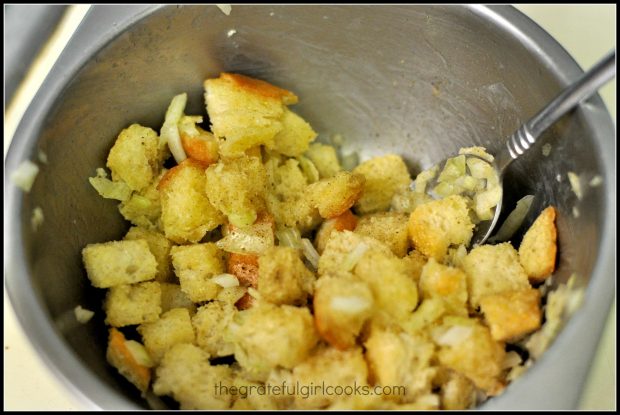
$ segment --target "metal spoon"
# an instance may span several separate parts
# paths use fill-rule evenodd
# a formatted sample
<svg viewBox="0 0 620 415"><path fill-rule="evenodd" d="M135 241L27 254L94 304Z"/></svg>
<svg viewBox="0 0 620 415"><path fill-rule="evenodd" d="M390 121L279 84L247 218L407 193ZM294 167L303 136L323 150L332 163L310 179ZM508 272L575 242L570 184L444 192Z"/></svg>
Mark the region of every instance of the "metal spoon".
<svg viewBox="0 0 620 415"><path fill-rule="evenodd" d="M582 101L590 97L601 87L615 76L615 62L616 54L615 50L608 54L593 67L565 89L546 106L528 121L520 127L507 139L505 147L496 155L492 165L498 177L500 187L503 187L503 177L506 170L509 165L533 146L542 134L546 130L564 115L575 107ZM492 220L482 221L477 226L471 241L472 246L483 244L491 234L498 221L501 212L503 195L503 190L502 195L495 209ZM438 172L442 171L448 159L438 163ZM433 189L436 184L437 175L430 184L427 188ZM476 157L470 154L465 157Z"/></svg>

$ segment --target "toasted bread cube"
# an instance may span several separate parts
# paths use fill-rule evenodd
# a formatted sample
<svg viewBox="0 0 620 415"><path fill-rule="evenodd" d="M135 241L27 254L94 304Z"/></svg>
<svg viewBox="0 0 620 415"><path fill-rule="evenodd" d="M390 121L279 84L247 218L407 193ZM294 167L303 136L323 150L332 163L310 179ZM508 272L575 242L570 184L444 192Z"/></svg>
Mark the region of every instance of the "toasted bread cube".
<svg viewBox="0 0 620 415"><path fill-rule="evenodd" d="M447 308L451 314L466 316L468 315L467 304L468 293L467 291L466 274L460 269L439 264L432 257L426 264L423 269L420 280L420 286L423 298L441 298L446 304Z"/></svg>
<svg viewBox="0 0 620 415"><path fill-rule="evenodd" d="M353 206L354 203L361 197L364 186L365 177L359 174L344 172L339 172L335 176L313 183L308 186L308 191L311 198L311 204L318 209L322 218L332 218L340 215Z"/></svg>
<svg viewBox="0 0 620 415"><path fill-rule="evenodd" d="M480 304L480 299L485 296L510 291L526 290L530 288L527 276L520 263L517 252L509 242L496 245L485 245L474 248L465 258L462 263L463 269L467 275L467 283L469 295L469 304L476 309Z"/></svg>
<svg viewBox="0 0 620 415"><path fill-rule="evenodd" d="M258 216L258 212L265 209L264 195L266 191L267 179L264 167L259 158L243 156L235 159L225 159L209 167L206 172L206 193L211 204L228 217L229 222L240 227L252 225Z"/></svg>
<svg viewBox="0 0 620 415"><path fill-rule="evenodd" d="M176 344L185 343L194 343L195 339L194 331L191 322L189 311L185 308L176 308L163 313L159 319L153 322L141 324L137 329L142 337L145 347L153 361L158 364L163 357L166 351Z"/></svg>
<svg viewBox="0 0 620 415"><path fill-rule="evenodd" d="M554 271L557 251L557 232L555 223L556 211L553 206L549 206L541 212L539 216L525 234L519 248L519 259L528 276L531 283L539 283L545 280Z"/></svg>
<svg viewBox="0 0 620 415"><path fill-rule="evenodd" d="M314 274L308 270L300 258L298 250L287 247L276 246L269 249L262 255L258 258L258 282L257 289L263 299L274 304L304 305L308 295L313 293L313 287L315 279Z"/></svg>
<svg viewBox="0 0 620 415"><path fill-rule="evenodd" d="M161 207L161 199L160 194L157 188L162 177L169 171L163 168L161 174L150 184L139 192L134 192L128 200L121 202L118 206L120 212L125 219L129 221L135 226L142 227L151 230L162 230L161 217L162 208Z"/></svg>
<svg viewBox="0 0 620 415"><path fill-rule="evenodd" d="M278 401L282 394L277 395L268 393L264 394L254 392L259 390L265 386L261 383L246 379L246 377L241 373L237 372L235 377L233 379L233 386L237 388L236 393L235 400L231 408L233 411L250 410L269 410L286 409L280 406Z"/></svg>
<svg viewBox="0 0 620 415"><path fill-rule="evenodd" d="M109 331L109 338L106 353L106 358L109 363L118 370L121 375L122 375L133 384L142 392L146 392L150 383L151 377L151 370L139 361L128 346L127 341L122 333L112 326Z"/></svg>
<svg viewBox="0 0 620 415"><path fill-rule="evenodd" d="M206 106L214 136L226 139L220 147L221 154L225 156L236 156L248 149L260 145L273 146L275 137L283 128L282 119L284 115L285 105L295 104L298 99L292 92L276 87L266 82L237 74L222 73L218 79L209 79L204 82Z"/></svg>
<svg viewBox="0 0 620 415"><path fill-rule="evenodd" d="M155 282L144 282L131 285L120 285L111 287L107 293L104 304L104 310L106 313L106 324L117 327L153 322L157 320L161 312L161 289L159 283Z"/></svg>
<svg viewBox="0 0 620 415"><path fill-rule="evenodd" d="M221 287L211 280L211 278L224 272L225 267L224 256L224 252L217 247L213 242L186 246L174 246L171 250L172 261L175 272L179 279L181 288L188 296L195 303L214 299L219 292Z"/></svg>
<svg viewBox="0 0 620 415"><path fill-rule="evenodd" d="M346 210L343 214L326 220L322 223L316 235L314 243L319 254L322 254L333 232L337 232L345 230L354 231L357 225L358 219L350 210Z"/></svg>
<svg viewBox="0 0 620 415"><path fill-rule="evenodd" d="M187 159L167 172L158 185L161 198L162 212L162 223L166 237L176 243L198 242L209 231L224 223L224 217L209 201L205 191L206 179L204 168L197 162Z"/></svg>
<svg viewBox="0 0 620 415"><path fill-rule="evenodd" d="M440 348L437 354L440 364L460 373L470 379L477 387L483 389L489 396L495 396L503 390L504 385L500 379L503 370L502 366L505 355L504 345L493 340L488 328L475 319L449 316L444 318L442 325L433 330L433 338L438 344Z"/></svg>
<svg viewBox="0 0 620 415"><path fill-rule="evenodd" d="M286 305L276 306L261 301L260 304L237 313L234 318L234 324L230 324L228 328L230 340L234 345L234 355L240 366L257 380L265 380L270 370L278 366L291 369L306 359L318 341L318 336L315 329L312 316L307 308L300 308Z"/></svg>
<svg viewBox="0 0 620 415"><path fill-rule="evenodd" d="M337 349L344 350L354 346L358 335L366 321L373 315L374 303L372 292L367 283L349 275L335 277L325 276L317 281L313 302L315 324L318 332L322 338Z"/></svg>
<svg viewBox="0 0 620 415"><path fill-rule="evenodd" d="M147 242L143 240L117 241L87 245L82 251L83 262L92 285L98 288L106 288L123 284L130 284L153 279L157 274L157 261L149 249Z"/></svg>
<svg viewBox="0 0 620 415"><path fill-rule="evenodd" d="M157 261L157 274L155 279L160 282L164 282L170 280L173 276L170 258L169 255L172 244L162 233L144 228L140 227L132 227L127 233L124 238L124 240L144 240L147 242L150 251Z"/></svg>
<svg viewBox="0 0 620 415"><path fill-rule="evenodd" d="M342 170L335 148L332 146L319 143L315 143L310 145L305 155L307 157L313 162L319 173L319 178L327 178L332 177Z"/></svg>
<svg viewBox="0 0 620 415"><path fill-rule="evenodd" d="M295 113L285 108L284 113L281 120L282 124L282 129L274 138L273 145L268 147L280 153L290 157L297 157L303 154L308 148L310 143L316 138L317 134L307 122L301 117Z"/></svg>
<svg viewBox="0 0 620 415"><path fill-rule="evenodd" d="M162 313L166 312L172 309L179 308L186 308L191 316L196 312L196 307L185 292L183 292L180 285L175 283L160 283L161 293L161 301Z"/></svg>
<svg viewBox="0 0 620 415"><path fill-rule="evenodd" d="M432 381L435 376L437 369L430 364L435 351L434 343L421 334L399 333L391 329L373 326L369 337L364 344L371 380L376 384L384 386L391 385L405 386L405 394L394 389L394 395L384 395L385 399L397 401L410 401L421 395L429 394L432 389Z"/></svg>
<svg viewBox="0 0 620 415"><path fill-rule="evenodd" d="M246 286L257 287L259 271L258 255L248 255L233 253L229 253L227 260L227 273L234 275L237 277L241 285Z"/></svg>
<svg viewBox="0 0 620 415"><path fill-rule="evenodd" d="M473 224L470 218L466 199L461 196L455 195L444 199L432 201L419 206L411 213L409 220L409 234L414 248L429 258L432 257L441 262L444 258L450 245L469 244L473 233Z"/></svg>
<svg viewBox="0 0 620 415"><path fill-rule="evenodd" d="M204 130L199 127L195 127L198 134L194 135L184 134L183 130L180 133L181 142L184 150L188 158L191 158L199 162L204 166L208 166L217 162L219 158L219 145L217 140L213 134Z"/></svg>
<svg viewBox="0 0 620 415"><path fill-rule="evenodd" d="M233 355L234 351L233 344L226 340L224 336L226 327L232 322L236 310L233 304L226 304L220 301L214 301L200 307L192 320L192 324L195 329L197 344L212 357Z"/></svg>
<svg viewBox="0 0 620 415"><path fill-rule="evenodd" d="M527 289L529 290L507 291L497 294L485 296L480 299L480 307L490 328L493 339L499 341L515 340L541 327L540 291L533 289Z"/></svg>
<svg viewBox="0 0 620 415"><path fill-rule="evenodd" d="M403 258L403 260L407 266L408 274L414 281L419 282L422 272L424 267L428 261L428 258L416 250L411 250L407 256Z"/></svg>
<svg viewBox="0 0 620 415"><path fill-rule="evenodd" d="M353 173L362 174L366 179L363 190L362 197L356 202L355 207L356 212L360 214L372 213L387 210L390 206L394 194L401 189L410 185L411 179L406 165L401 157L397 155L390 154L382 156L375 157L355 167Z"/></svg>
<svg viewBox="0 0 620 415"><path fill-rule="evenodd" d="M360 244L364 244L367 248L361 247L365 249L364 255L370 251L377 251L392 257L393 255L389 247L373 238L369 237L345 230L340 232L334 232L328 242L319 260L318 271L319 275L331 274L337 275L351 270L343 268L350 266L352 269L357 263L351 263L351 256L354 251Z"/></svg>
<svg viewBox="0 0 620 415"><path fill-rule="evenodd" d="M167 351L159 366L156 370L156 379L153 385L153 392L158 395L169 395L179 402L181 410L229 409L233 396L227 392L232 385L232 371L228 365L218 365L212 366L209 361L209 355L200 348L191 344L183 343L175 345Z"/></svg>
<svg viewBox="0 0 620 415"><path fill-rule="evenodd" d="M367 384L368 369L362 351L359 347L343 351L328 347L324 347L293 369L294 382L305 388L310 388L314 385L328 384L333 388L340 387L346 390L358 386L362 387ZM336 394L314 394L307 396L296 394L294 404L296 409L312 409L323 408L341 397Z"/></svg>
<svg viewBox="0 0 620 415"><path fill-rule="evenodd" d="M407 253L409 247L408 226L409 215L405 213L393 212L382 212L373 214L362 216L358 222L355 232L372 237L388 245L394 254L399 257L404 257Z"/></svg>
<svg viewBox="0 0 620 415"><path fill-rule="evenodd" d="M401 321L411 314L418 304L418 290L416 282L408 275L407 266L403 260L396 257L392 254L388 255L369 249L359 260L354 270L355 275L368 283L376 303L376 308L391 320Z"/></svg>
<svg viewBox="0 0 620 415"><path fill-rule="evenodd" d="M457 372L449 371L444 382L443 381L440 387L441 405L442 409L449 410L466 410L472 408L476 402L476 389L473 383L466 377Z"/></svg>
<svg viewBox="0 0 620 415"><path fill-rule="evenodd" d="M423 299L420 304L414 312L400 323L400 326L407 331L411 333L417 333L425 330L430 326L434 324L442 317L448 313L447 305L441 298L435 297Z"/></svg>
<svg viewBox="0 0 620 415"><path fill-rule="evenodd" d="M107 167L111 170L113 181L123 180L133 191L140 191L151 183L159 173L163 161L162 154L159 145L159 138L156 132L149 128L141 126L138 124L134 124L121 131L114 145L109 153L107 161Z"/></svg>

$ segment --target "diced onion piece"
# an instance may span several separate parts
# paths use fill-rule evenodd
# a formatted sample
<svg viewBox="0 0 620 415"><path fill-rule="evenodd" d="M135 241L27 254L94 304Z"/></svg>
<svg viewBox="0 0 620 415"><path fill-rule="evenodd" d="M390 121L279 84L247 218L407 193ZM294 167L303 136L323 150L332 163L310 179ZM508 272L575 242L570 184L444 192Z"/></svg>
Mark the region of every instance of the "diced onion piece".
<svg viewBox="0 0 620 415"><path fill-rule="evenodd" d="M485 179L487 182L487 188L492 187L499 183L499 178L495 170L492 165L485 161L481 159L473 157L467 158L467 166L470 172L471 176L477 179Z"/></svg>
<svg viewBox="0 0 620 415"><path fill-rule="evenodd" d="M233 7L229 4L216 4L216 5L226 16L230 15L232 8Z"/></svg>
<svg viewBox="0 0 620 415"><path fill-rule="evenodd" d="M367 250L369 249L369 246L362 242L361 242L347 255L342 265L342 269L345 271L351 271L359 261Z"/></svg>
<svg viewBox="0 0 620 415"><path fill-rule="evenodd" d="M308 183L313 183L319 181L319 173L316 167L312 161L305 156L298 157L299 165L304 175L308 181Z"/></svg>
<svg viewBox="0 0 620 415"><path fill-rule="evenodd" d="M507 241L511 238L521 225L528 213L534 199L534 195L526 195L518 201L515 208L508 216L501 226L496 235L489 239L490 242L503 242Z"/></svg>
<svg viewBox="0 0 620 415"><path fill-rule="evenodd" d="M248 289L247 291L250 296L257 300L259 300L262 298L260 294L256 289L252 287L248 287Z"/></svg>
<svg viewBox="0 0 620 415"><path fill-rule="evenodd" d="M458 178L466 174L466 157L463 155L461 155L456 157L450 158L447 160L443 169L438 178L438 183L447 182L454 182Z"/></svg>
<svg viewBox="0 0 620 415"><path fill-rule="evenodd" d="M463 188L451 182L442 182L433 188L432 193L442 198L444 198L462 193Z"/></svg>
<svg viewBox="0 0 620 415"><path fill-rule="evenodd" d="M124 343L136 362L140 365L145 367L150 368L155 366L155 364L142 344L136 341L132 340L128 340Z"/></svg>
<svg viewBox="0 0 620 415"><path fill-rule="evenodd" d="M431 197L424 193L420 193L413 191L409 188L405 188L395 193L392 199L390 209L391 211L411 213L419 206L425 203L429 202L433 200Z"/></svg>
<svg viewBox="0 0 620 415"><path fill-rule="evenodd" d="M259 223L243 228L235 228L229 231L225 237L216 242L217 246L224 251L243 254L255 254L259 255L274 245L274 237L272 228L269 223Z"/></svg>
<svg viewBox="0 0 620 415"><path fill-rule="evenodd" d="M39 173L39 167L34 163L28 160L23 161L11 175L11 180L16 186L20 188L26 192L30 191L38 173Z"/></svg>
<svg viewBox="0 0 620 415"><path fill-rule="evenodd" d="M475 178L466 174L462 176L457 178L454 182L455 185L461 187L466 191L473 192L483 190L485 184L483 180Z"/></svg>
<svg viewBox="0 0 620 415"><path fill-rule="evenodd" d="M580 180L579 176L576 173L572 172L568 172L567 174L572 190L575 194L579 200L581 200L583 196Z"/></svg>
<svg viewBox="0 0 620 415"><path fill-rule="evenodd" d="M275 234L279 242L279 245L282 246L291 247L297 249L302 249L301 235L298 229L294 228L284 227L285 228L278 229Z"/></svg>
<svg viewBox="0 0 620 415"><path fill-rule="evenodd" d="M38 159L41 163L46 164L48 163L48 159L47 155L43 150L39 150L38 153Z"/></svg>
<svg viewBox="0 0 620 415"><path fill-rule="evenodd" d="M102 197L108 199L113 199L121 201L127 201L131 196L132 192L125 182L119 181L112 181L103 177L90 177L89 182Z"/></svg>
<svg viewBox="0 0 620 415"><path fill-rule="evenodd" d="M546 157L549 156L552 148L551 144L547 143L542 146L542 155Z"/></svg>
<svg viewBox="0 0 620 415"><path fill-rule="evenodd" d="M102 168L101 167L96 169L96 177L105 178L109 177L108 176L107 172Z"/></svg>
<svg viewBox="0 0 620 415"><path fill-rule="evenodd" d="M44 219L43 211L41 207L37 206L33 210L31 218L31 226L33 231L36 232L43 223Z"/></svg>
<svg viewBox="0 0 620 415"><path fill-rule="evenodd" d="M474 210L480 221L484 221L493 219L495 208L501 199L502 195L502 187L498 185L490 189L477 193L474 197Z"/></svg>
<svg viewBox="0 0 620 415"><path fill-rule="evenodd" d="M311 241L306 238L302 238L301 241L302 252L304 256L312 266L315 270L318 269L319 258L320 258L319 254L314 247Z"/></svg>
<svg viewBox="0 0 620 415"><path fill-rule="evenodd" d="M214 276L214 277L211 278L212 281L220 286L224 288L228 288L232 287L239 286L239 281L236 276L231 274L225 273Z"/></svg>
<svg viewBox="0 0 620 415"><path fill-rule="evenodd" d="M590 180L589 185L592 187L596 187L601 185L603 181L602 177L600 175L596 175Z"/></svg>
<svg viewBox="0 0 620 415"><path fill-rule="evenodd" d="M418 174L414 182L414 191L418 193L425 193L428 182L432 180L437 174L439 166L435 165L430 168Z"/></svg>
<svg viewBox="0 0 620 415"><path fill-rule="evenodd" d="M472 147L461 148L458 153L461 155L473 155L481 158L489 162L493 162L494 158L491 154L487 153L485 148L480 146L476 146Z"/></svg>
<svg viewBox="0 0 620 415"><path fill-rule="evenodd" d="M353 152L346 155L342 155L341 158L341 165L343 170L348 171L352 171L359 163L359 156L357 152Z"/></svg>
<svg viewBox="0 0 620 415"><path fill-rule="evenodd" d="M572 211L573 216L576 218L578 218L580 216L580 212L577 206L573 206Z"/></svg>
<svg viewBox="0 0 620 415"><path fill-rule="evenodd" d="M368 300L360 297L352 296L337 296L333 297L330 303L330 308L335 311L352 314L357 314L362 312L368 309L371 305Z"/></svg>
<svg viewBox="0 0 620 415"><path fill-rule="evenodd" d="M511 351L507 352L504 358L502 365L502 369L508 369L514 367L518 365L522 362L521 356L517 353L514 351Z"/></svg>
<svg viewBox="0 0 620 415"><path fill-rule="evenodd" d="M94 312L90 310L83 308L79 305L74 308L74 313L76 318L78 322L82 324L86 324L94 316Z"/></svg>
<svg viewBox="0 0 620 415"><path fill-rule="evenodd" d="M187 93L182 93L173 98L167 110L164 123L161 129L160 138L160 147L167 143L169 148L177 163L180 163L187 158L181 142L178 125L179 121L180 121L187 102Z"/></svg>
<svg viewBox="0 0 620 415"><path fill-rule="evenodd" d="M456 346L467 339L472 333L472 327L466 326L453 326L448 329L442 333L433 333L433 338L436 343L442 346Z"/></svg>

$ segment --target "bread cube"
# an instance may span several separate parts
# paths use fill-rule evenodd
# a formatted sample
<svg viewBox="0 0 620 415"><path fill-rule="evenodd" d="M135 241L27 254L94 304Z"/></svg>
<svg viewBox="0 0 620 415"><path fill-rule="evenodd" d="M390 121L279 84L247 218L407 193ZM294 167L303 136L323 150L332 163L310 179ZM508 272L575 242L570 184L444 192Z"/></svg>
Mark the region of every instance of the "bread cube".
<svg viewBox="0 0 620 415"><path fill-rule="evenodd" d="M234 275L237 277L241 285L246 286L250 286L256 288L258 283L259 270L258 255L248 255L233 253L229 253L227 260L227 273Z"/></svg>
<svg viewBox="0 0 620 415"><path fill-rule="evenodd" d="M172 309L179 308L186 308L191 316L196 312L196 307L185 292L183 292L180 285L175 283L160 283L161 293L161 301L162 313L166 312Z"/></svg>
<svg viewBox="0 0 620 415"><path fill-rule="evenodd" d="M180 137L183 148L188 158L191 158L201 163L205 166L208 166L217 162L219 158L219 144L217 138L212 133L205 131L201 128L194 125L196 134L192 135L188 134L181 130L180 133Z"/></svg>
<svg viewBox="0 0 620 415"><path fill-rule="evenodd" d="M214 301L200 307L192 319L192 324L196 332L196 340L198 345L212 357L233 355L234 351L233 344L226 340L224 335L226 327L232 322L234 316L237 311L233 304L226 304L220 301Z"/></svg>
<svg viewBox="0 0 620 415"><path fill-rule="evenodd" d="M162 314L160 318L154 322L141 324L137 329L143 340L145 347L153 361L158 364L163 357L166 351L176 344L187 343L194 343L195 339L194 331L191 323L189 311L185 308L174 308Z"/></svg>
<svg viewBox="0 0 620 415"><path fill-rule="evenodd" d="M264 195L267 188L267 177L264 167L259 158L243 156L235 159L226 159L210 166L206 172L206 184L205 188L207 196L211 204L228 217L229 222L236 226L243 227L252 225L256 219L259 212L265 209Z"/></svg>
<svg viewBox="0 0 620 415"><path fill-rule="evenodd" d="M427 262L428 262L428 258L416 250L411 250L408 255L403 258L407 268L408 274L414 281L419 282L423 269Z"/></svg>
<svg viewBox="0 0 620 415"><path fill-rule="evenodd" d="M316 207L323 218L332 218L340 215L353 206L354 203L362 196L362 192L364 188L364 176L358 174L346 172L339 172L335 176L313 183L308 186L308 192L310 196L312 206Z"/></svg>
<svg viewBox="0 0 620 415"><path fill-rule="evenodd" d="M285 105L295 104L299 98L291 92L272 85L264 81L237 74L223 73L216 79L209 79L204 82L206 106L214 136L226 139L220 146L220 153L225 156L238 156L246 150L259 145L273 146L275 137L283 128L282 119L284 115Z"/></svg>
<svg viewBox="0 0 620 415"><path fill-rule="evenodd" d="M448 373L445 380L441 384L440 388L441 404L442 409L449 410L466 410L474 407L476 403L476 389L473 383L468 378L457 372L451 371L447 371Z"/></svg>
<svg viewBox="0 0 620 415"><path fill-rule="evenodd" d="M520 263L517 251L508 243L502 243L497 245L484 245L474 248L463 260L463 269L467 275L467 283L469 295L469 304L476 309L480 304L480 299L485 296L510 291L528 290L530 286L527 276Z"/></svg>
<svg viewBox="0 0 620 415"><path fill-rule="evenodd" d="M372 237L386 244L397 257L404 257L407 253L409 247L408 226L409 215L405 213L393 212L381 212L360 217L356 227L355 232Z"/></svg>
<svg viewBox="0 0 620 415"><path fill-rule="evenodd" d="M189 159L187 159L167 172L160 182L158 188L161 196L162 214L161 219L166 237L172 241L180 244L190 242L195 243L201 240L207 232L224 223L224 216L210 203L205 191L206 183L206 177L204 169L199 163Z"/></svg>
<svg viewBox="0 0 620 415"><path fill-rule="evenodd" d="M333 232L337 232L345 230L354 231L357 225L358 219L350 210L346 210L343 214L326 220L322 223L315 237L314 244L319 254L323 252L332 233Z"/></svg>
<svg viewBox="0 0 620 415"><path fill-rule="evenodd" d="M315 277L313 273L308 270L299 256L299 251L295 249L287 247L276 246L269 249L262 255L258 258L258 282L257 289L263 299L277 305L285 304L294 305L305 305L307 296L312 294Z"/></svg>
<svg viewBox="0 0 620 415"><path fill-rule="evenodd" d="M460 269L439 264L432 257L423 268L420 280L421 293L423 298L440 298L445 302L450 314L468 316L467 303L468 293L467 291L466 274Z"/></svg>
<svg viewBox="0 0 620 415"><path fill-rule="evenodd" d="M533 289L527 290L509 291L485 296L480 299L480 308L490 329L493 339L499 341L515 340L541 327L540 291Z"/></svg>
<svg viewBox="0 0 620 415"><path fill-rule="evenodd" d="M282 130L275 135L272 145L268 145L268 148L272 149L280 153L290 157L297 157L302 155L308 148L310 143L316 138L317 134L307 122L301 117L295 113L285 108L284 113L281 119L282 126Z"/></svg>
<svg viewBox="0 0 620 415"><path fill-rule="evenodd" d="M125 335L112 326L109 331L109 336L108 345L106 351L106 359L108 363L117 369L119 373L132 383L142 392L146 392L149 386L151 378L151 372L150 367L148 367L138 360L128 345Z"/></svg>
<svg viewBox="0 0 620 415"><path fill-rule="evenodd" d="M392 154L375 157L358 165L353 172L364 176L366 180L364 185L362 197L356 202L355 207L356 212L360 214L372 213L387 210L390 206L394 194L401 189L409 186L411 182L411 178L406 165L400 156Z"/></svg>
<svg viewBox="0 0 620 415"><path fill-rule="evenodd" d="M128 285L119 285L110 288L106 295L103 308L106 314L105 323L117 327L153 322L157 320L161 312L161 289L159 283L155 282L145 282L141 283Z"/></svg>
<svg viewBox="0 0 620 415"><path fill-rule="evenodd" d="M394 394L385 396L383 398L401 402L409 402L422 395L430 393L432 389L432 381L436 374L436 368L432 367L432 361L436 346L425 336L421 334L414 335L378 326L373 326L369 337L364 344L366 351L366 360L368 364L371 380L376 384L384 386L405 386L404 394L396 388L393 388Z"/></svg>
<svg viewBox="0 0 620 415"><path fill-rule="evenodd" d="M332 177L342 170L342 168L339 162L336 149L332 146L319 143L315 143L310 145L305 154L313 163L319 172L320 179Z"/></svg>
<svg viewBox="0 0 620 415"><path fill-rule="evenodd" d="M157 261L157 274L155 279L160 282L164 282L170 280L173 276L170 258L169 255L172 244L162 233L141 227L132 227L127 233L124 238L124 240L144 240L147 242L150 251Z"/></svg>
<svg viewBox="0 0 620 415"><path fill-rule="evenodd" d="M389 247L373 238L345 230L340 232L334 232L328 242L319 260L318 271L319 276L328 274L337 275L342 273L351 271L357 263L358 255L363 248L361 254L365 255L370 251L378 251L392 257L393 255ZM361 248L357 248L360 244L364 244Z"/></svg>
<svg viewBox="0 0 620 415"><path fill-rule="evenodd" d="M198 244L185 246L174 246L171 250L172 262L174 267L175 273L179 279L181 288L188 296L195 303L214 299L220 291L221 287L210 279L215 276L223 273L225 268L224 256L224 252L213 243Z"/></svg>
<svg viewBox="0 0 620 415"><path fill-rule="evenodd" d="M117 181L122 180L134 191L140 191L151 183L159 173L163 159L163 155L159 145L159 138L156 132L150 128L144 127L138 124L134 124L121 131L115 143L109 153L107 161L107 167L111 170L113 180Z"/></svg>
<svg viewBox="0 0 620 415"><path fill-rule="evenodd" d="M129 221L135 226L142 227L146 229L159 231L163 228L161 222L161 201L160 194L157 188L161 179L166 174L168 170L162 168L162 172L146 187L139 192L134 192L128 200L121 202L118 206L120 212L125 219Z"/></svg>
<svg viewBox="0 0 620 415"><path fill-rule="evenodd" d="M325 384L331 387L346 390L362 387L367 384L368 369L361 348L357 347L346 351L342 351L329 347L324 347L293 369L294 382L299 384L301 388L311 388L315 385ZM306 396L299 394L295 395L294 406L297 410L323 408L342 397L338 395L325 393Z"/></svg>
<svg viewBox="0 0 620 415"><path fill-rule="evenodd" d="M234 345L234 354L237 361L255 380L265 380L270 370L279 366L290 369L296 366L307 358L319 339L315 329L312 316L307 308L299 308L287 305L277 306L263 302L255 306L237 313L234 318L234 324L230 324L228 329L230 340Z"/></svg>
<svg viewBox="0 0 620 415"><path fill-rule="evenodd" d="M358 335L366 321L372 316L374 309L374 301L372 293L367 283L349 275L335 277L325 276L317 280L313 303L315 325L320 336L331 345L340 350L344 350L354 346Z"/></svg>
<svg viewBox="0 0 620 415"><path fill-rule="evenodd" d="M557 232L555 223L556 211L552 205L544 209L525 234L519 248L519 259L531 283L535 284L543 281L552 274L555 268L557 249Z"/></svg>
<svg viewBox="0 0 620 415"><path fill-rule="evenodd" d="M157 262L145 240L136 240L134 241L114 241L105 243L89 244L82 251L83 262L92 285L98 288L107 288L123 284L130 284L153 279L157 274Z"/></svg>
<svg viewBox="0 0 620 415"><path fill-rule="evenodd" d="M473 234L474 226L470 218L466 199L461 196L456 195L443 199L437 200L420 205L411 214L409 220L409 234L414 248L426 256L435 258L438 262L442 262L450 246L461 244L468 245Z"/></svg>
<svg viewBox="0 0 620 415"><path fill-rule="evenodd" d="M495 396L503 390L504 385L501 379L502 367L505 355L504 345L493 340L488 328L475 319L470 318L449 316L444 318L441 325L433 330L433 338L440 348L436 355L441 364L469 378L477 387L483 389L489 396Z"/></svg>
<svg viewBox="0 0 620 415"><path fill-rule="evenodd" d="M235 400L231 409L235 411L262 410L269 410L286 409L279 406L279 399L282 395L281 383L271 384L274 385L280 385L280 389L278 394L272 393L255 393L265 387L262 383L256 382L245 378L241 372L236 372L233 381L233 386L236 390Z"/></svg>
<svg viewBox="0 0 620 415"><path fill-rule="evenodd" d="M229 392L232 382L233 373L228 365L218 365L212 366L209 361L209 355L200 348L191 344L183 343L175 345L167 351L159 366L156 370L156 379L153 385L153 390L156 395L169 395L179 402L181 410L215 410L228 409L232 402L233 397Z"/></svg>
<svg viewBox="0 0 620 415"><path fill-rule="evenodd" d="M436 297L430 297L422 300L416 310L399 324L403 329L410 333L416 333L424 331L434 324L439 321L439 319L448 313L447 304L443 299Z"/></svg>

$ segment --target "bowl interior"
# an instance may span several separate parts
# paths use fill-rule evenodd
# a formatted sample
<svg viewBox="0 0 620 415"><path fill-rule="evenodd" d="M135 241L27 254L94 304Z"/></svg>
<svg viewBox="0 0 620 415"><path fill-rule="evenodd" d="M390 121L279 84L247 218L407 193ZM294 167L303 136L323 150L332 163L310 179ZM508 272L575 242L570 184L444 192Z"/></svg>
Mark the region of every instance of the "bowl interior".
<svg viewBox="0 0 620 415"><path fill-rule="evenodd" d="M143 406L138 393L105 362L106 335L101 308L103 292L89 286L79 253L86 244L120 239L128 228L112 200L101 199L87 181L97 167L105 167L106 156L120 130L134 122L159 130L171 96L187 91L189 98L187 113L205 115L202 82L209 77L217 77L221 71L236 72L260 78L296 92L301 101L293 108L311 123L323 141L338 133L344 138L343 153L357 151L361 159L392 152L403 155L413 175L463 146L482 145L494 153L503 145L505 138L553 97L561 89L562 79L541 55L534 54L516 36L471 8L447 6L319 6L235 6L228 17L214 6L160 7L115 37L83 66L58 96L44 122L34 154L43 150L49 159L23 204L22 227L31 281L59 333L70 346L73 353L112 389ZM593 138L594 125L580 110L564 118L541 140L553 146L549 157L542 156L540 145L510 167L506 180L505 208L509 211L518 199L530 193L537 197L523 228L528 226L542 208L552 203L558 208L559 262L555 282L563 282L575 271L586 283L596 262L605 214L605 186L587 189L589 199L579 209L578 218L572 213L577 201L567 182L567 173L574 170L586 180L602 172L600 149ZM82 326L71 324L71 312L77 304L97 311L93 322ZM44 228L34 234L30 226L30 213L35 206L42 206L45 216Z"/></svg>

